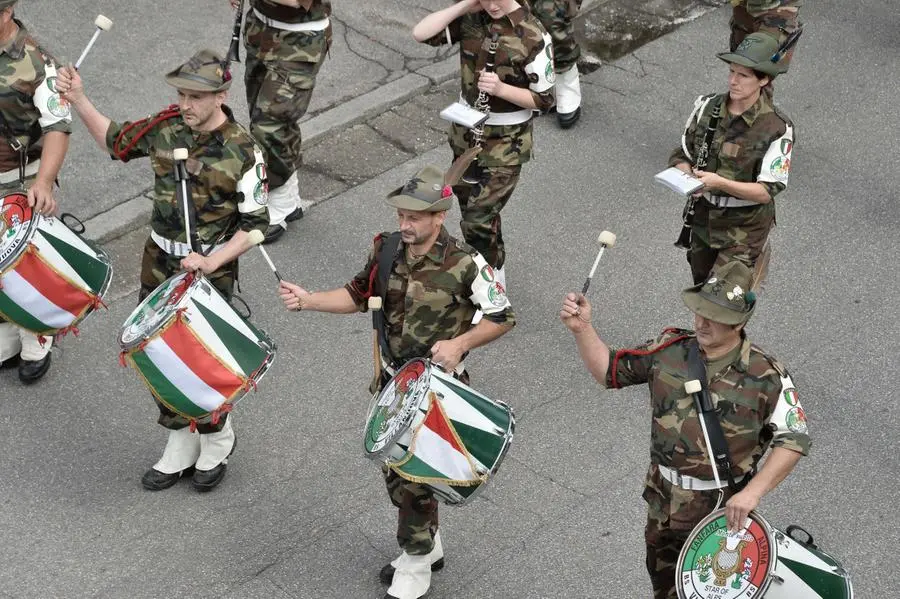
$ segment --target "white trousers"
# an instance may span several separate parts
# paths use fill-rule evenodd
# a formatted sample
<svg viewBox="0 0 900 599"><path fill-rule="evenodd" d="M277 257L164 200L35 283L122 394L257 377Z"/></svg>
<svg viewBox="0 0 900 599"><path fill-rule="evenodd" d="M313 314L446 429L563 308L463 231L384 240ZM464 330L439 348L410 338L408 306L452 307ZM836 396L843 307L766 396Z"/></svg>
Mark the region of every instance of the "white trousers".
<svg viewBox="0 0 900 599"><path fill-rule="evenodd" d="M286 227L285 218L295 210L299 206L300 198L298 178L295 171L283 185L277 188L269 190L267 205L270 217L270 225L280 225Z"/></svg>
<svg viewBox="0 0 900 599"><path fill-rule="evenodd" d="M1 322L0 327L0 363L19 354L22 360L35 361L43 359L51 349L52 341L48 336L42 348L37 335L7 322Z"/></svg>
<svg viewBox="0 0 900 599"><path fill-rule="evenodd" d="M581 94L579 73L576 65L566 71L557 74L557 78L555 83L556 103L556 109L558 114L569 114L575 112L579 107L581 103Z"/></svg>

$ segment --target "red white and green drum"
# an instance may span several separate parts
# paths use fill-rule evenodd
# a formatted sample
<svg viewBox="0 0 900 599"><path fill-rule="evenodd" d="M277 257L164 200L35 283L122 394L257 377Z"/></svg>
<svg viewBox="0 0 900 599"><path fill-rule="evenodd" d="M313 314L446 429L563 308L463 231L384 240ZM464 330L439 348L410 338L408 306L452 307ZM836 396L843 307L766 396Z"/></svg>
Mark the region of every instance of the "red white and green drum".
<svg viewBox="0 0 900 599"><path fill-rule="evenodd" d="M849 575L835 559L814 547L811 536L807 541L798 540L773 527L756 512L750 512L749 527L736 533L728 533L724 507L711 513L695 527L681 551L676 570L678 574L677 592L680 599L847 599L854 597Z"/></svg>
<svg viewBox="0 0 900 599"><path fill-rule="evenodd" d="M19 191L0 197L0 317L20 327L40 335L52 336L74 330L81 321L103 304L102 299L109 287L112 276L112 266L105 252L70 229L60 219L43 216L28 206L27 196Z"/></svg>
<svg viewBox="0 0 900 599"><path fill-rule="evenodd" d="M134 311L125 322L119 336L122 363L133 367L156 398L173 411L191 420L218 420L218 416L227 411L262 379L274 360L276 347L266 334L239 315L229 303L204 276L181 272L167 280L149 295Z"/></svg>
<svg viewBox="0 0 900 599"><path fill-rule="evenodd" d="M429 486L436 496L448 504L461 505L471 500L498 469L512 441L516 421L511 408L502 402L492 400L452 377L425 359L414 359L404 365L373 400L364 434L364 449L369 457L384 462L402 478Z"/></svg>

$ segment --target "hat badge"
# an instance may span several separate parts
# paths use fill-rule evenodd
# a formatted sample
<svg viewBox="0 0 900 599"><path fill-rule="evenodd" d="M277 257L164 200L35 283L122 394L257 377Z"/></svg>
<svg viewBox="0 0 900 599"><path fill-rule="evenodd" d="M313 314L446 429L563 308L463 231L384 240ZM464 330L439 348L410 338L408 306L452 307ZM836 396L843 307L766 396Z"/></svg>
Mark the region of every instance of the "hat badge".
<svg viewBox="0 0 900 599"><path fill-rule="evenodd" d="M726 295L729 301L733 301L733 300L742 298L744 293L742 288L736 285L732 290L727 292Z"/></svg>

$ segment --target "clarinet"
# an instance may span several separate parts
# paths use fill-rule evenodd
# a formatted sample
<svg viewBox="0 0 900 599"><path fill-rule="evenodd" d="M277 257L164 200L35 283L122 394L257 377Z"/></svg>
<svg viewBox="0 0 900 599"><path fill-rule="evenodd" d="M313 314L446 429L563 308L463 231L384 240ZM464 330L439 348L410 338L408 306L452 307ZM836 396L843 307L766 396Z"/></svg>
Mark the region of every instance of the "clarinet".
<svg viewBox="0 0 900 599"><path fill-rule="evenodd" d="M714 112L712 113L702 142L697 151L697 155L694 167L698 170L704 170L708 164L710 147L721 117L722 103L714 107ZM678 248L688 250L691 245L691 236L693 225L697 198L692 196L687 199L682 215L683 225L678 238L674 244Z"/></svg>
<svg viewBox="0 0 900 599"><path fill-rule="evenodd" d="M229 48L226 54L225 62L226 66L232 62L236 62L240 63L239 50L242 24L244 12L244 0L241 0L236 14L231 41Z"/></svg>
<svg viewBox="0 0 900 599"><path fill-rule="evenodd" d="M499 32L493 31L485 63L484 72L489 73L493 73L495 69L495 62L496 54L499 44ZM480 90L474 108L480 112L490 115L490 95L486 92ZM484 141L484 123L483 123L472 129L472 147L482 149Z"/></svg>

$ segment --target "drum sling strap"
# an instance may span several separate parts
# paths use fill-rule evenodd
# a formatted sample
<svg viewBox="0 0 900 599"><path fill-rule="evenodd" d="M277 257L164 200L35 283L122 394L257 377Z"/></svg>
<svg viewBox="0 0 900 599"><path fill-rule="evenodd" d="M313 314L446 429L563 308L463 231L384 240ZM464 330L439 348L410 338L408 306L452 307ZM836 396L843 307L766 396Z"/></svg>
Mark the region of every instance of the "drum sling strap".
<svg viewBox="0 0 900 599"><path fill-rule="evenodd" d="M740 490L734 480L732 473L732 460L721 424L711 398L708 386L707 371L700 354L699 343L695 340L688 345L688 366L690 376L701 383L701 392L694 394L695 407L699 417L705 424L713 454L713 467L718 470L720 477L724 473L730 490L735 493Z"/></svg>
<svg viewBox="0 0 900 599"><path fill-rule="evenodd" d="M6 119L0 110L0 134L5 138L10 148L17 154L19 159L18 164L19 182L24 185L25 178L26 156L27 149L17 138Z"/></svg>
<svg viewBox="0 0 900 599"><path fill-rule="evenodd" d="M397 231L386 237L382 244L377 259L377 275L374 292L382 299L382 309L372 311L373 326L378 332L379 345L384 356L392 368L396 367L396 362L391 352L387 337L386 320L384 314L385 300L388 287L388 282L394 262L400 247L401 233Z"/></svg>

